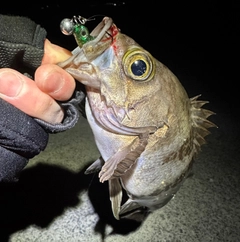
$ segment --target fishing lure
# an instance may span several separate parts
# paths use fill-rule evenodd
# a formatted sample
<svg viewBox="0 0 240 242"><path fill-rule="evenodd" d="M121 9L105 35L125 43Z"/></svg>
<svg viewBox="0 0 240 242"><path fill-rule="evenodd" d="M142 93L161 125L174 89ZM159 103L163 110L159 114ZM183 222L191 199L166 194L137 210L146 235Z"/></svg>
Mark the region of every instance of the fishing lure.
<svg viewBox="0 0 240 242"><path fill-rule="evenodd" d="M61 21L60 26L61 32L66 35L74 35L76 41L79 47L81 48L85 43L90 41L94 39L94 37L90 35L89 31L85 25L86 22L89 21L94 20L90 18L88 19L81 16L73 16L73 18L72 19L66 18Z"/></svg>

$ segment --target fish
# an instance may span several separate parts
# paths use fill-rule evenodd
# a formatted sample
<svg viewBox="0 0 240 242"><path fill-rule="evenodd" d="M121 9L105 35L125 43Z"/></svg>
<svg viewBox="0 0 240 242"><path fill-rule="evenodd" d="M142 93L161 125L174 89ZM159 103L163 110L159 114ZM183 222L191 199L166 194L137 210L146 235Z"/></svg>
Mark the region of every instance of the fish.
<svg viewBox="0 0 240 242"><path fill-rule="evenodd" d="M207 118L216 113L202 107L209 102L198 99L201 95L189 98L186 91L176 76L162 63L130 37L122 33L110 17L105 17L90 34L91 38L84 42L79 41L79 35L74 37L78 39L79 46L72 51L72 56L67 60L58 64L86 87L85 108L87 119L93 133L95 142L101 156L86 170L86 174L98 172L100 182L108 182L109 193L113 215L116 219L130 219L141 221L149 214L162 207L172 199L191 172L193 163L197 155L201 150L201 146L206 143L205 136L210 134L209 128L217 126ZM80 21L82 28L86 21Z"/></svg>

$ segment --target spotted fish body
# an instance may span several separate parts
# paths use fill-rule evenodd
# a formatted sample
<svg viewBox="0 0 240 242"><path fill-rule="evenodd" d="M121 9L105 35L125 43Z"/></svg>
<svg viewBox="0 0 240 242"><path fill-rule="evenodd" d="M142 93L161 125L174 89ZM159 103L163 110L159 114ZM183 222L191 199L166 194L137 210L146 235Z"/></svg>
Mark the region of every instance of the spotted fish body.
<svg viewBox="0 0 240 242"><path fill-rule="evenodd" d="M201 145L205 143L204 137L209 134L208 128L216 126L206 118L214 113L201 107L208 102L198 100L198 96L190 99L185 90L175 75L165 66L128 36L122 34L110 18L105 17L91 34L94 39L75 49L71 58L60 65L76 79L85 85L87 93L86 104L86 110L87 118L93 132L101 157L88 168L86 173L99 171L99 178L101 182L108 181L113 213L116 219L124 217L132 219L141 219L146 212L153 211L165 205L174 195L189 173L193 159L200 150ZM128 201L123 201L123 190L128 194Z"/></svg>

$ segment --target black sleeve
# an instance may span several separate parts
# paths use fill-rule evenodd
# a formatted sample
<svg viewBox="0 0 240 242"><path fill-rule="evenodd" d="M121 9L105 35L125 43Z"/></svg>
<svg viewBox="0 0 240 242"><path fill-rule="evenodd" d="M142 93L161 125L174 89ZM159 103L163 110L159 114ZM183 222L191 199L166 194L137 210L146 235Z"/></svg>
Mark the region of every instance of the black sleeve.
<svg viewBox="0 0 240 242"><path fill-rule="evenodd" d="M12 181L16 180L20 172L27 164L28 160L41 152L46 147L48 140L48 133L33 119L10 104L1 99L0 100L0 108L1 112L0 121L0 181Z"/></svg>
<svg viewBox="0 0 240 242"><path fill-rule="evenodd" d="M61 124L53 125L38 119L34 119L19 110L10 104L0 99L0 108L1 112L0 119L0 181L15 181L20 172L27 164L28 160L41 152L46 147L48 140L48 133L53 133L60 132L73 127L76 123L79 117L77 106L82 100L84 96L83 92L76 91L73 97L70 101L61 104L65 111L65 118ZM43 28L31 20L25 17L0 15L0 68L8 67L16 70L28 76L33 77L36 69L41 63L44 52L44 42L47 33Z"/></svg>
<svg viewBox="0 0 240 242"><path fill-rule="evenodd" d="M11 68L17 70L22 73L26 73L31 76L33 76L35 70L41 63L44 52L43 48L44 46L44 41L46 37L46 31L34 22L29 19L25 17L13 16L0 15L0 68L6 67Z"/></svg>

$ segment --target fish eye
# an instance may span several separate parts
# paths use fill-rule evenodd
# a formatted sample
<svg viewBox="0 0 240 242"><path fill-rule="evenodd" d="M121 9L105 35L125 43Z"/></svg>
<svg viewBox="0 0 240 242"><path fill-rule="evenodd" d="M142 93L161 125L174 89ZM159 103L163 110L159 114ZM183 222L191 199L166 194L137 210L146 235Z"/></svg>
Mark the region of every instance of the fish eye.
<svg viewBox="0 0 240 242"><path fill-rule="evenodd" d="M153 76L154 72L154 63L152 58L151 55L146 52L145 52L140 49L134 48L136 49L131 49L124 55L123 60L123 65L125 73L128 76L135 80L140 81L146 81L150 80Z"/></svg>
<svg viewBox="0 0 240 242"><path fill-rule="evenodd" d="M131 69L132 73L136 76L142 76L146 71L147 66L145 62L143 60L139 59L140 60L135 60L131 65Z"/></svg>

